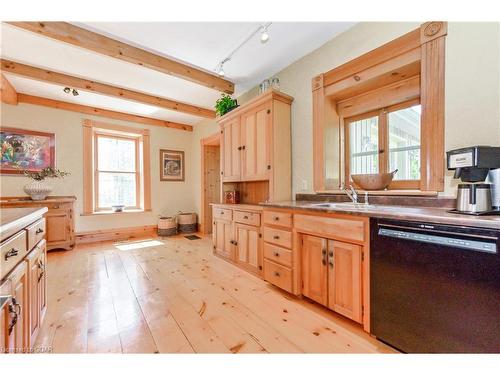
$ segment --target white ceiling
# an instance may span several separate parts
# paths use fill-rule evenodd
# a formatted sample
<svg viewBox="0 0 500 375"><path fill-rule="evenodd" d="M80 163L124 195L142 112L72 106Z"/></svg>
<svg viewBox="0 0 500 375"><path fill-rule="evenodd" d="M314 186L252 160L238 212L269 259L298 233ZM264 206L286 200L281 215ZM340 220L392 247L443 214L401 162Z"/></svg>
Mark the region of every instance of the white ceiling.
<svg viewBox="0 0 500 375"><path fill-rule="evenodd" d="M1 57L7 59L60 72L181 101L212 109L220 93L212 89L136 65L121 61L7 25L1 24ZM242 22L226 23L124 22L76 23L77 25L156 53L180 60L212 72L220 60L225 57L262 23ZM226 78L235 83L235 96L241 94L323 44L341 32L351 27L353 23L286 23L272 23L269 29L270 40L264 44L260 43L260 34L255 35L224 67ZM96 94L80 92L78 98L62 93L62 87L9 75L9 79L18 92L120 111L144 115L167 120L193 124L201 119L193 116Z"/></svg>

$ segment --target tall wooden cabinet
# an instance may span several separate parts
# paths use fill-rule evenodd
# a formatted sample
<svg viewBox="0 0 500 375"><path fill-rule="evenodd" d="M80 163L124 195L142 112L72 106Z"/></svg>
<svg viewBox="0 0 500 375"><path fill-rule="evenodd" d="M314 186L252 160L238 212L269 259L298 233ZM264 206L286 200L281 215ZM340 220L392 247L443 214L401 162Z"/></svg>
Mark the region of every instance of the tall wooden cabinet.
<svg viewBox="0 0 500 375"><path fill-rule="evenodd" d="M222 135L221 140L221 172L223 184L228 183L266 181L268 183L264 198L270 200L291 200L291 105L293 98L281 92L270 90L218 119ZM255 185L257 189L262 189L262 185ZM243 203L260 203L248 201Z"/></svg>

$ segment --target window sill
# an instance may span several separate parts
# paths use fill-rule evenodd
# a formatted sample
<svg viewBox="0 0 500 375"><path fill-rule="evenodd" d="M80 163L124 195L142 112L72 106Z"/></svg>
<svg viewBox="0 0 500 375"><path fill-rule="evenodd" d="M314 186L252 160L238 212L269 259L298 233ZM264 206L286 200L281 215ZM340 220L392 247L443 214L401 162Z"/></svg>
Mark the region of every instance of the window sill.
<svg viewBox="0 0 500 375"><path fill-rule="evenodd" d="M385 196L438 196L438 192L436 191L407 190L390 190L370 191L365 191L360 189L356 189L358 193L363 195L367 192L370 197L370 195ZM316 191L315 194L345 194L344 190L325 190L323 191Z"/></svg>
<svg viewBox="0 0 500 375"><path fill-rule="evenodd" d="M152 212L152 209L145 209L147 210L139 209L129 209L121 212L105 211L98 211L90 213L83 213L79 215L82 216L91 216L110 215L114 215L133 214L151 212Z"/></svg>

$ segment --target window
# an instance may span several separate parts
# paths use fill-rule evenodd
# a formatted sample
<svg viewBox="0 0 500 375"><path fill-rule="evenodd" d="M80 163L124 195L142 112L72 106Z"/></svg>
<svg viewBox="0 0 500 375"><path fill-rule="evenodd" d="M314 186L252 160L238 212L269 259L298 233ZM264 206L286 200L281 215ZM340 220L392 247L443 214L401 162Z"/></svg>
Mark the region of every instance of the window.
<svg viewBox="0 0 500 375"><path fill-rule="evenodd" d="M114 205L124 205L126 210L150 210L149 141L149 131L107 124L86 120L84 124L84 214L99 213L110 213Z"/></svg>
<svg viewBox="0 0 500 375"><path fill-rule="evenodd" d="M398 170L390 187L402 189L418 189L421 177L420 170L421 163L420 156L420 121L421 107L418 100L413 100L357 116L345 119L347 140L346 147L346 181L350 181L350 174L359 174L382 173Z"/></svg>

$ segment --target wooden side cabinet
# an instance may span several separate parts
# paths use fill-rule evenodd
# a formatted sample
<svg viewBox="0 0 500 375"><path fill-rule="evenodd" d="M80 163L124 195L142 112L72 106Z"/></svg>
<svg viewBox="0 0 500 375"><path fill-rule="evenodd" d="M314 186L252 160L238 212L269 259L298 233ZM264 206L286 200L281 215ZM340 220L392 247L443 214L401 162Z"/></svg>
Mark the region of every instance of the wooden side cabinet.
<svg viewBox="0 0 500 375"><path fill-rule="evenodd" d="M4 197L0 198L0 208L30 207L47 207L49 211L44 214L46 222L45 234L47 250L56 249L64 249L69 250L73 249L75 245L74 221L75 210L74 205L77 197L66 196L68 197L49 197L45 200L41 201L33 201L26 197Z"/></svg>
<svg viewBox="0 0 500 375"><path fill-rule="evenodd" d="M257 227L239 223L235 223L234 226L235 233L236 259L237 263L243 268L251 272L258 274L262 274L262 242L261 238L260 227Z"/></svg>
<svg viewBox="0 0 500 375"><path fill-rule="evenodd" d="M232 222L225 220L215 219L214 222L213 235L214 251L216 254L228 259L233 259L233 231Z"/></svg>

